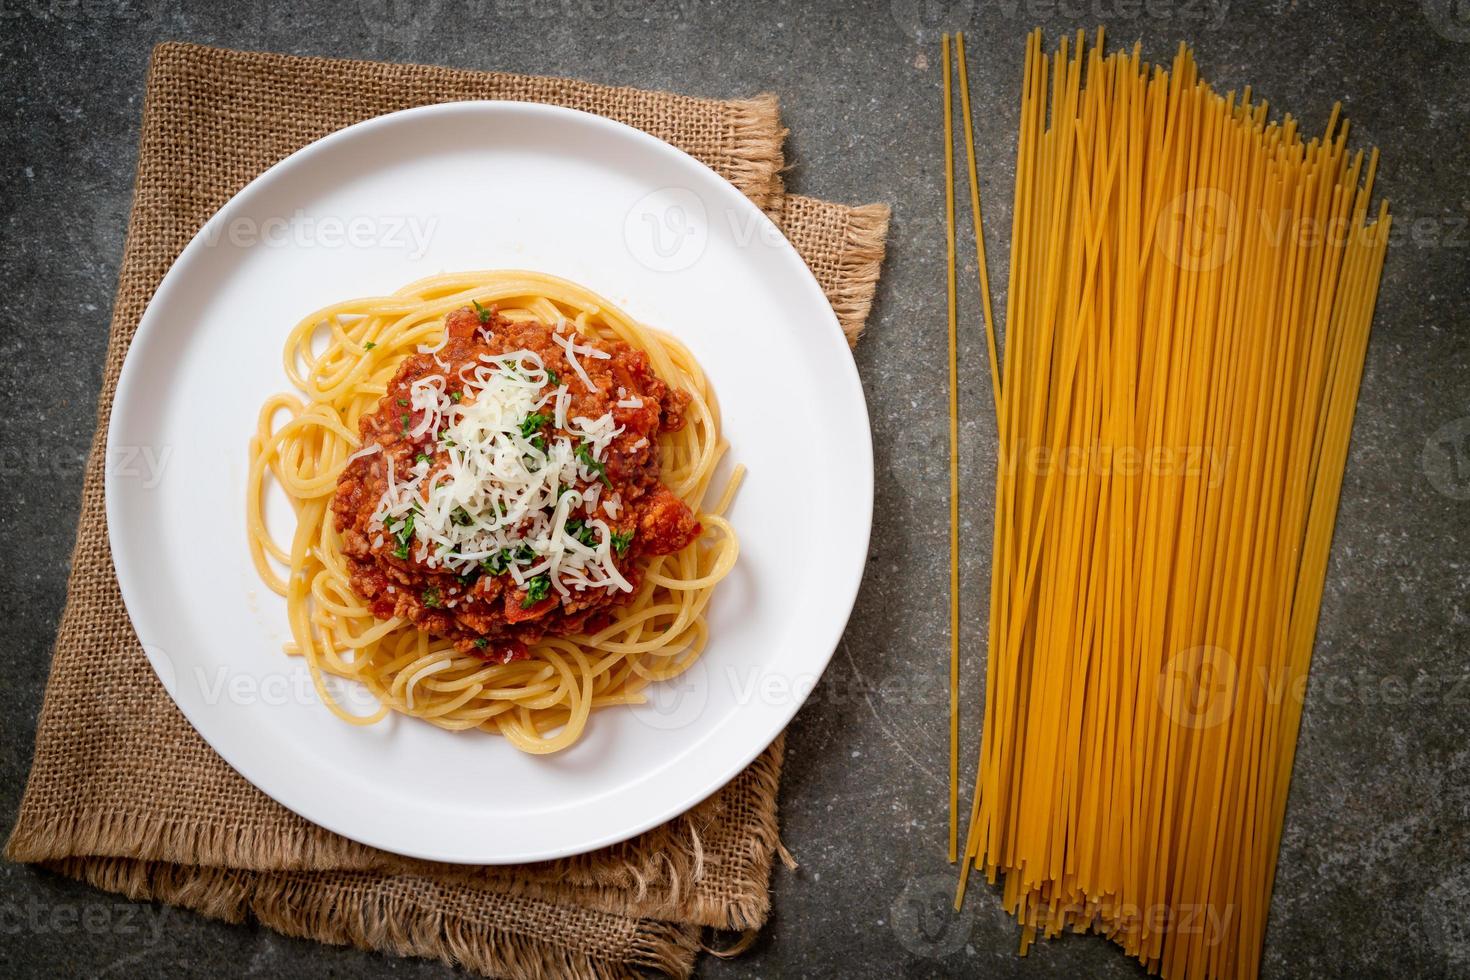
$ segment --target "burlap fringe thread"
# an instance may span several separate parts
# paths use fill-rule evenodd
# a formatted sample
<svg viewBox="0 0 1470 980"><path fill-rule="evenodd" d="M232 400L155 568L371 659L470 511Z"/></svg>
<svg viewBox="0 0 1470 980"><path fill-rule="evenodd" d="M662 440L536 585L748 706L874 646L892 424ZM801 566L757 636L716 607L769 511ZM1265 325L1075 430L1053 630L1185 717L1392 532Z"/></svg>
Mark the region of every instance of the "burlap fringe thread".
<svg viewBox="0 0 1470 980"><path fill-rule="evenodd" d="M148 876L148 868L186 865L249 874L271 874L305 867L432 878L439 881L483 884L491 880L498 891L540 901L564 900L568 886L576 888L580 905L619 915L680 920L722 930L742 931L761 926L770 910L769 892L755 884L768 881L773 857L780 845L775 813L758 813L744 826L748 843L741 856L746 865L731 879L743 883L738 892L711 896L690 887L704 878L706 857L700 834L712 821L720 800L714 796L681 817L643 835L597 852L515 868L515 878L502 869L419 861L368 848L336 835L294 834L286 841L278 834L242 828L204 827L159 818L143 819L120 812L79 814L67 822L22 824L10 839L4 852L9 861L63 866L70 875L80 865L70 857L80 853L140 866L135 873ZM755 781L758 793L776 795L784 752L784 735L737 778ZM211 879L199 904L200 909L236 905L242 897L208 893L208 889L239 888L239 882L227 874Z"/></svg>
<svg viewBox="0 0 1470 980"><path fill-rule="evenodd" d="M599 980L630 980L650 970L673 977L689 977L699 948L698 929L669 923L645 923L646 934L635 940L625 959L611 961L513 934L414 902L379 893L361 894L337 873L261 873L217 868L204 868L118 858L87 858L45 863L49 869L134 900L160 902L238 925L251 918L284 935L429 959L492 976L535 978L590 977Z"/></svg>

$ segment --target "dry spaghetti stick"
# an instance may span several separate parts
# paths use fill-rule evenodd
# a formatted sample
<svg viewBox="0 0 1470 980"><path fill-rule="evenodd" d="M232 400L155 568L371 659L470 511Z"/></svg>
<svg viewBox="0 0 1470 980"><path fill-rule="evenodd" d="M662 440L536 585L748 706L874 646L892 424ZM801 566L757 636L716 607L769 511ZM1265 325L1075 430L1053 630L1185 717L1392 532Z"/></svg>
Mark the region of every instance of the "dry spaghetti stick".
<svg viewBox="0 0 1470 980"><path fill-rule="evenodd" d="M972 217L975 236L980 295L982 300L993 397L998 425L1000 412L1000 383L999 366L986 255L982 214L979 197L973 129L963 31L955 35L963 120L965 134Z"/></svg>
<svg viewBox="0 0 1470 980"><path fill-rule="evenodd" d="M942 40L945 177L946 185L949 410L950 540L950 738L948 859L952 864L957 858L958 819L959 671L959 481L958 446L957 292L952 102L950 36L945 34Z"/></svg>

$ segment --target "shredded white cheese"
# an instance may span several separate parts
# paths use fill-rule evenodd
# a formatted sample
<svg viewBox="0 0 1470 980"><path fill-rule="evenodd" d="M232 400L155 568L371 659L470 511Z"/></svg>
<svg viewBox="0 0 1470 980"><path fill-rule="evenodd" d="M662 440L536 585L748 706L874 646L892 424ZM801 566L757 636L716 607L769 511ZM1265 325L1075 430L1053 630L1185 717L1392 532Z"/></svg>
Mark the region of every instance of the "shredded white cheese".
<svg viewBox="0 0 1470 980"><path fill-rule="evenodd" d="M372 443L348 455L345 462L350 463L355 460L361 458L371 455L381 450L381 445L377 443Z"/></svg>
<svg viewBox="0 0 1470 980"><path fill-rule="evenodd" d="M585 355L599 359L610 359L611 355L594 347L579 344L574 340L554 333L552 339L563 348L568 361L589 392L601 391L592 381L579 360L577 355Z"/></svg>
<svg viewBox="0 0 1470 980"><path fill-rule="evenodd" d="M597 418L566 418L571 398L565 385L543 394L549 375L540 356L526 349L499 355L480 354L481 363L458 373L464 387L458 400L451 397L444 375L428 375L410 384L411 437L439 434L439 452L417 460L402 474L389 457L386 488L370 522L430 567L463 575L483 563L492 571L507 570L519 586L543 573L561 596L588 589L631 591L632 585L619 573L613 559L610 526L595 516L601 494L602 465L612 440L623 431L608 412ZM574 368L584 375L574 355L609 357L605 352L570 341L562 344ZM609 518L616 518L618 502L607 511ZM571 489L580 483L588 484L586 491ZM527 420L540 414L539 425ZM451 607L459 600L445 597Z"/></svg>

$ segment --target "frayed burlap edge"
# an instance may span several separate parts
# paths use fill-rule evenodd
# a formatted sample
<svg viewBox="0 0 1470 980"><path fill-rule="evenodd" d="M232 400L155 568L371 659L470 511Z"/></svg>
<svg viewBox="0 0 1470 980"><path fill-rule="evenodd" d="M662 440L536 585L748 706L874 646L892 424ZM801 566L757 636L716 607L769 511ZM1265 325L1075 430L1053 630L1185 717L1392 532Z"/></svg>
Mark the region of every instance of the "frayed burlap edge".
<svg viewBox="0 0 1470 980"><path fill-rule="evenodd" d="M755 819L742 824L746 846L739 870L730 878L743 884L737 892L714 896L698 890L706 872L701 830L715 819L705 808L707 801L679 820L658 829L665 832L655 853L661 865L650 874L646 864L613 856L622 848L631 855L649 852L644 838L636 838L614 848L541 866L510 885L511 892L546 898L569 884L584 890L587 904L604 910L692 922L722 930L742 931L762 926L771 909L768 882L779 842L778 807L754 814ZM754 780L761 798L776 798L784 757L784 733L737 778ZM693 887L681 889L681 881L688 881ZM541 870L551 872L543 879Z"/></svg>
<svg viewBox="0 0 1470 980"><path fill-rule="evenodd" d="M851 208L840 265L840 274L833 285L825 290L850 345L855 345L862 333L872 306L886 248L886 238L890 220L890 207L882 204L870 204Z"/></svg>
<svg viewBox="0 0 1470 980"><path fill-rule="evenodd" d="M410 875L477 884L493 882L498 891L549 901L566 898L568 888L576 889L579 905L628 916L675 919L703 926L738 931L761 926L770 910L768 882L779 835L777 810L754 811L740 828L747 841L738 871L727 879L741 883L736 892L712 895L698 889L707 874L701 832L713 822L721 797L716 794L676 820L624 842L588 854L513 868L479 867L413 860L370 848L339 836L305 832L286 835L274 830L184 823L158 816L146 818L124 812L92 813L57 822L20 820L5 847L5 857L18 863L68 863L78 853L100 861L121 860L165 866L182 864L263 874L306 868ZM753 781L760 799L776 798L784 754L784 733L736 779Z"/></svg>
<svg viewBox="0 0 1470 980"><path fill-rule="evenodd" d="M780 175L784 165L783 145L789 130L779 124L779 98L773 93L763 93L751 99L731 101L730 105L733 111L732 161L728 168L732 173L731 182L764 211L779 207L784 197L784 185Z"/></svg>
<svg viewBox="0 0 1470 980"><path fill-rule="evenodd" d="M170 72L197 78L198 65L206 63L217 74L241 73L259 77L306 77L340 85L392 87L396 103L369 114L451 101L497 99L557 104L616 119L674 143L676 123L683 117L714 112L722 117L724 140L715 158L704 161L764 210L779 209L783 197L784 141L788 131L780 125L778 97L770 93L732 100L691 97L661 90L633 89L552 76L528 75L410 63L393 63L239 50L179 41L165 41L154 46L149 71L150 91L157 77ZM323 94L326 102L342 95L340 87ZM329 133L335 126L311 134L307 142Z"/></svg>
<svg viewBox="0 0 1470 980"><path fill-rule="evenodd" d="M875 296L885 250L891 211L886 204L876 204L848 207L800 195L787 195L776 220L807 264L822 288L850 345L855 344L862 333ZM834 249L832 243L842 243Z"/></svg>
<svg viewBox="0 0 1470 980"><path fill-rule="evenodd" d="M157 901L236 925L252 920L284 935L438 961L488 975L533 978L579 977L606 980L640 977L650 970L679 979L690 976L699 946L699 928L651 919L637 920L627 938L601 956L520 935L404 897L382 894L369 882L351 882L315 873L262 873L115 858L76 858L43 863L50 870L136 901Z"/></svg>

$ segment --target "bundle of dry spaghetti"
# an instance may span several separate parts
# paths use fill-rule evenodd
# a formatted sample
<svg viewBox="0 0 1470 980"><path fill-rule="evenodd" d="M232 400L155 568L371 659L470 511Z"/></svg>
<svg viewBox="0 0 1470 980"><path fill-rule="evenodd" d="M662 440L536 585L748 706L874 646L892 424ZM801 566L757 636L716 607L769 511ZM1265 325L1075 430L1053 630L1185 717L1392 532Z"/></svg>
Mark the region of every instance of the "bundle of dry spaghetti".
<svg viewBox="0 0 1470 980"><path fill-rule="evenodd" d="M1291 116L1275 122L1249 92L1220 95L1200 79L1190 51L1182 45L1168 70L1141 62L1139 50L1108 55L1079 36L1048 58L1038 32L1029 38L1023 91L1003 366L983 741L960 884L974 867L1003 882L1003 902L1023 925L1022 947L1067 928L1100 931L1166 977L1251 976L1258 966L1300 715L1359 382L1389 229L1386 204L1367 220L1376 159L1349 152L1336 108L1321 138L1304 138Z"/></svg>

